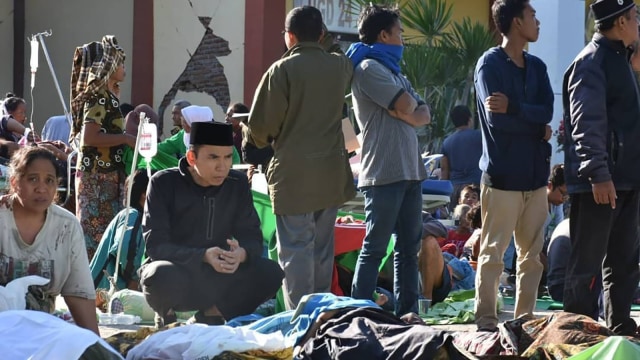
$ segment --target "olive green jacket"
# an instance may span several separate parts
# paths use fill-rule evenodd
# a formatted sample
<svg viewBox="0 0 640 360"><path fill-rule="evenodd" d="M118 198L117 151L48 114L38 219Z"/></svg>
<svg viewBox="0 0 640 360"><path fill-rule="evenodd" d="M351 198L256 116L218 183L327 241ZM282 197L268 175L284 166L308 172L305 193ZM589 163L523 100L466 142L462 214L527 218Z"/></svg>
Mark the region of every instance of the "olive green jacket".
<svg viewBox="0 0 640 360"><path fill-rule="evenodd" d="M257 88L245 136L259 148L272 144L274 155L266 173L274 213L280 215L299 215L341 205L355 196L355 187L345 148L341 124L345 91L349 87L353 71L352 63L340 50L337 45L332 45L327 52L319 43L303 42L295 45L268 69Z"/></svg>

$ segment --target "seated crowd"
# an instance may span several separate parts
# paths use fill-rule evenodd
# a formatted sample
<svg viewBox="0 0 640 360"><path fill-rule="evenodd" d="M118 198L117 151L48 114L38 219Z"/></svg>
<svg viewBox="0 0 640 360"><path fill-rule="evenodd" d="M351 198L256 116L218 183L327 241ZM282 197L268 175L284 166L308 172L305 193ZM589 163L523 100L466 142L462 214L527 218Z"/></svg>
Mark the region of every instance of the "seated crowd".
<svg viewBox="0 0 640 360"><path fill-rule="evenodd" d="M189 322L218 326L253 311L281 291L285 309L294 310L308 294L330 292L334 265L334 227L340 206L362 192L366 231L347 292L356 300L373 300L399 317L418 312L418 299L430 299L432 304L445 301L452 291L476 289L476 319L479 331L497 332L496 296L498 290L510 287L517 296L514 315L531 314L537 297L547 292L559 302L580 289L564 289L565 274L574 270L567 261L571 240L563 206L568 200L563 164L551 168L547 154L550 126L541 123L523 139L542 170L520 162L516 176L505 160L492 178L476 166L496 166L481 147L487 135L475 130L470 108L457 105L449 114L456 129L443 144L440 175L454 185L452 201L441 209L423 209L422 182L429 176L419 151L415 128L431 122L430 108L401 73L402 31L398 11L371 4L365 8L359 22L360 41L344 53L323 24L320 10L307 6L295 8L287 15L284 33L288 52L266 72L255 93L252 109L238 102L228 107L225 122L215 121L211 108L177 100L172 110L173 126L170 137L158 139L157 154L151 160L135 155L143 123L163 124L155 110L147 104L126 107L118 99L123 78L125 53L113 35L77 48L74 56L71 89L71 122L52 117L40 136L26 120L26 102L10 93L3 102L0 123L0 155L10 167L6 192L0 199L0 286L25 275L41 275L51 283L29 288L26 308L53 312L57 295L63 297L76 324L97 333L96 308L105 300L96 295L104 288L138 290L155 313L155 324L159 328L176 321L178 312L194 312ZM344 89L351 85L355 113L363 138L361 150L362 168L356 190L342 133ZM265 228L254 205L251 180L256 169L265 169L274 216L277 260L265 258ZM488 114L515 116L521 109L508 108L500 92L488 92L479 118L486 123ZM384 258L394 267L387 293L377 287ZM60 178L70 167L73 196L60 201ZM590 274L590 299L609 280ZM297 80L289 75L311 67L321 69ZM504 34L523 31L514 15ZM617 333L630 333L631 324L624 318ZM501 190L486 184L492 180L515 190ZM250 164L247 173L231 168L240 163ZM511 142L494 129L497 141ZM497 0L494 10L507 5ZM483 56L497 56L494 48ZM591 305L589 316L598 317Z"/></svg>
<svg viewBox="0 0 640 360"><path fill-rule="evenodd" d="M8 224L5 231L16 234L15 243L1 243L0 248L4 262L37 264L36 271L7 273L2 277L4 284L16 277L33 274L56 278L54 282L37 290L45 293L46 304L27 303L29 308L53 312L55 296L62 295L78 325L97 331L95 317L96 291L110 288L116 266L118 243L122 241L116 288L142 291L148 303L156 312L157 327L176 321L176 312L197 311L190 321L214 325L251 312L275 294L282 284L284 273L277 263L263 258L263 238L246 176L230 167L238 162L232 125L212 121L213 115L208 107L187 105L179 110L180 127L173 135L158 144L158 154L149 165L154 175L149 180L144 159L139 159L137 169L126 180L131 189L128 209L123 208L110 221L91 259L87 258L83 230L73 216L56 204L59 178L65 169L68 146L57 142L55 146L36 136L19 146L9 155L11 172L8 193L2 199ZM461 189L452 217L454 225L448 227L424 211L422 239L418 255L421 288L419 298L432 299L432 305L443 301L451 291L474 288L481 229L479 187L470 183ZM557 166L549 183L550 218L559 214L545 232L550 234L563 215L553 210L565 201L562 166ZM566 246L559 240L549 243L549 292L558 301L556 285L564 272L555 262L562 258L551 251ZM155 110L146 105L139 105L124 116L130 134L136 135L142 111L155 124L158 120ZM377 302L393 310L394 297L383 295ZM71 236L63 247L51 246L63 236ZM133 155L124 155L126 166L131 168ZM59 268L69 261L71 268ZM54 234L64 229L65 234Z"/></svg>

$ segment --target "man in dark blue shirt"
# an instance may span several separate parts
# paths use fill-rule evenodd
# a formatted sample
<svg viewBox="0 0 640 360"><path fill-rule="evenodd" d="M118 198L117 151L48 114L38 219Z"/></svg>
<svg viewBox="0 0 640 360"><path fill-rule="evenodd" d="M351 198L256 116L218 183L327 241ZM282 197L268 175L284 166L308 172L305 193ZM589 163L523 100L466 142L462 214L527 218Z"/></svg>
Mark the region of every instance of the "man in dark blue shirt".
<svg viewBox="0 0 640 360"><path fill-rule="evenodd" d="M480 331L495 331L497 327L496 299L499 277L503 269L503 256L513 233L518 256L517 267L517 297L513 317L534 313L538 286L543 269L539 256L543 246L543 226L548 214L546 187L550 169L551 146L547 141L552 133L549 124L553 114L553 92L548 78L545 64L538 58L524 51L526 44L538 40L540 24L535 12L528 0L496 0L492 6L492 17L503 37L501 46L487 50L478 61L475 72L475 83L479 116L483 138L483 152L480 162L482 172L481 187L481 203L483 224L476 280L476 323Z"/></svg>
<svg viewBox="0 0 640 360"><path fill-rule="evenodd" d="M450 211L458 204L461 192L464 187L471 184L479 186L482 172L479 167L479 160L482 153L482 136L479 130L474 129L474 121L470 110L467 106L459 105L451 109L450 118L456 129L455 132L448 136L443 142L442 151L443 156L440 160L442 180L450 180L454 188L450 203Z"/></svg>

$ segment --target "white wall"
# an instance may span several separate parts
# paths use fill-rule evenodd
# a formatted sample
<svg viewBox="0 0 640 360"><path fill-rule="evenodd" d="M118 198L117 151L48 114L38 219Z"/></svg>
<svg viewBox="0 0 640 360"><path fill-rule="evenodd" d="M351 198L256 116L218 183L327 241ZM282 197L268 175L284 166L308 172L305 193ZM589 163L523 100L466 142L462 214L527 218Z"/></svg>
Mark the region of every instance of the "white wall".
<svg viewBox="0 0 640 360"><path fill-rule="evenodd" d="M6 1L0 1L0 49L3 49L2 56L2 64L0 67L0 98L3 97L6 92L12 90L13 84L13 5L13 1Z"/></svg>
<svg viewBox="0 0 640 360"><path fill-rule="evenodd" d="M244 89L244 28L245 0L191 0L192 9L187 1L164 0L154 0L154 19L155 23L154 36L154 108L158 108L164 95L168 92L174 82L181 74L190 58L189 53L193 54L205 33L205 29L198 19L198 15L212 17L210 26L214 34L228 41L231 55L218 57L224 69L229 86L230 98L231 102L242 101ZM215 99L207 94L191 92L187 93L179 91L164 113L164 133L167 134L172 125L170 111L176 99L185 99L196 105L208 106L212 108L215 120L223 120L226 110L216 103Z"/></svg>
<svg viewBox="0 0 640 360"><path fill-rule="evenodd" d="M48 49L67 108L69 107L71 66L75 47L94 41L100 41L103 36L109 34L114 35L127 54L125 66L131 70L131 63L133 24L133 2L129 0L111 0L107 1L91 0L68 0L62 1L40 0L28 0L26 4L26 16L25 33L28 38L33 34L47 30L52 30L52 36L43 38ZM33 93L35 100L34 120L37 132L40 132L47 118L53 115L63 114L63 109L42 49L40 47L39 65L36 77L36 84ZM25 99L28 104L27 108L29 113L33 102L29 94L30 86L30 46L25 46ZM130 102L131 81L129 76L121 86L121 102Z"/></svg>
<svg viewBox="0 0 640 360"><path fill-rule="evenodd" d="M553 119L551 125L554 131L557 130L562 116L562 86L563 74L575 57L584 46L585 18L585 5L584 0L532 0L531 4L537 11L537 17L541 23L540 30L540 36L537 42L529 44L529 51L540 58L546 63L550 80L555 96ZM551 141L554 148L551 164L564 162L564 154L557 151L557 140L554 136Z"/></svg>

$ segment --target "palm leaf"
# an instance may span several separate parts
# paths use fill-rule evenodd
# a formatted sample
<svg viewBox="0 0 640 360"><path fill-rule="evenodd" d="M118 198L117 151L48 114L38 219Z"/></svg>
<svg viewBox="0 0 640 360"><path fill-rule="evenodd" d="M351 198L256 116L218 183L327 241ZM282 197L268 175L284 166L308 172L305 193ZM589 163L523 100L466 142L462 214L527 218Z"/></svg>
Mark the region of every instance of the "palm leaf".
<svg viewBox="0 0 640 360"><path fill-rule="evenodd" d="M397 6L398 1L384 0L345 0L347 3L345 7L347 13L351 14L350 15L358 17L360 15L362 8L370 5L371 4L376 5L380 5L393 7Z"/></svg>
<svg viewBox="0 0 640 360"><path fill-rule="evenodd" d="M418 38L430 44L437 44L445 35L445 29L449 26L452 15L452 5L447 5L446 1L440 0L409 0L402 10L401 15L402 22L408 27L417 31L421 35L415 36L407 36L411 40Z"/></svg>
<svg viewBox="0 0 640 360"><path fill-rule="evenodd" d="M450 37L451 44L456 47L461 51L461 58L464 63L464 66L473 68L477 60L487 49L496 45L496 41L490 31L484 26L477 22L473 22L466 16L461 23L455 22L452 26L453 30Z"/></svg>

